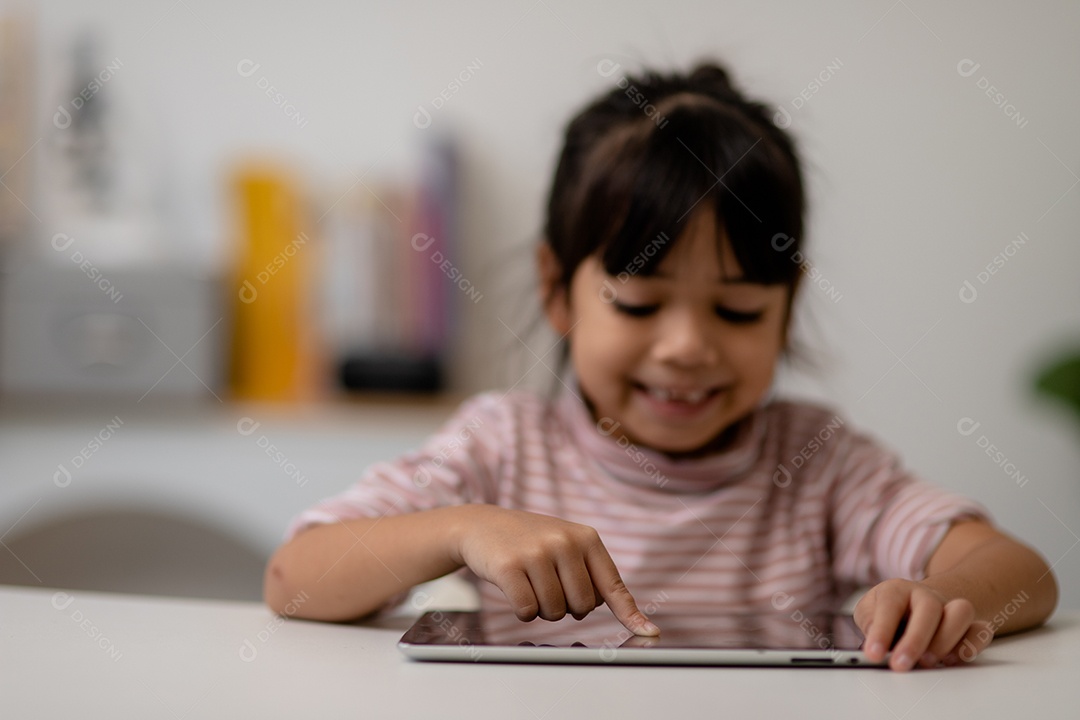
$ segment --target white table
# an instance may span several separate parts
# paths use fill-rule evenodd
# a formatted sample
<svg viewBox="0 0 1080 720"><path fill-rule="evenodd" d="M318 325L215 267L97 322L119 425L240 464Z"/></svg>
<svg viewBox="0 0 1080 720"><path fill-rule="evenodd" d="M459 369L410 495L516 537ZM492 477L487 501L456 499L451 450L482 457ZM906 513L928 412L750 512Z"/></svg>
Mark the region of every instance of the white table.
<svg viewBox="0 0 1080 720"><path fill-rule="evenodd" d="M261 604L180 599L0 586L0 716L7 718L365 718L650 718L674 717L868 718L1080 718L1080 612L1061 613L1045 628L997 640L973 666L898 674L876 669L653 668L601 666L544 666L422 663L407 660L394 645L410 621L408 617L387 618L377 623L334 625L277 618Z"/></svg>

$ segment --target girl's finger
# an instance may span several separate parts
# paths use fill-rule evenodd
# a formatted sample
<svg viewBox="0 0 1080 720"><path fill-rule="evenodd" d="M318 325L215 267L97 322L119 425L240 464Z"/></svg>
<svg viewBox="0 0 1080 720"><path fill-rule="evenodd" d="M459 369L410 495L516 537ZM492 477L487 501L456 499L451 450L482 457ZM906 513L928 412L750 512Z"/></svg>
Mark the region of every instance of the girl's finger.
<svg viewBox="0 0 1080 720"><path fill-rule="evenodd" d="M874 594L872 591L866 593L857 603L852 613L854 622L865 637L873 617L874 609L875 605L874 600Z"/></svg>
<svg viewBox="0 0 1080 720"><path fill-rule="evenodd" d="M890 661L890 668L899 671L908 671L920 660L937 633L943 614L943 605L940 599L928 592L917 590L911 593L909 601L910 610L904 633L895 646Z"/></svg>
<svg viewBox="0 0 1080 720"><path fill-rule="evenodd" d="M567 558L557 561L556 569L565 599L567 609L576 619L580 619L597 607L597 592L585 564L584 559L579 556L572 558Z"/></svg>
<svg viewBox="0 0 1080 720"><path fill-rule="evenodd" d="M497 585L511 604L517 617L523 621L531 621L537 617L539 610L539 604L528 576L520 570L503 574L499 579Z"/></svg>
<svg viewBox="0 0 1080 720"><path fill-rule="evenodd" d="M864 652L871 661L880 661L888 653L897 630L908 608L908 593L887 585L880 585L873 589L875 593L872 619L865 633Z"/></svg>
<svg viewBox="0 0 1080 720"><path fill-rule="evenodd" d="M971 662L989 645L993 637L993 630L989 624L983 621L975 621L971 625L962 639L946 657L944 661L946 665L955 665L965 662Z"/></svg>
<svg viewBox="0 0 1080 720"><path fill-rule="evenodd" d="M968 600L954 599L945 604L937 632L920 661L922 667L933 667L960 643L973 622L975 615L974 607Z"/></svg>
<svg viewBox="0 0 1080 720"><path fill-rule="evenodd" d="M603 544L598 542L589 548L586 558L586 564L593 582L605 602L619 621L629 630L636 635L656 636L661 632L638 608L634 599L622 580L614 563Z"/></svg>
<svg viewBox="0 0 1080 720"><path fill-rule="evenodd" d="M561 619L566 615L567 607L564 591L555 567L550 560L544 559L527 567L527 575L538 603L538 616L545 620L554 621Z"/></svg>

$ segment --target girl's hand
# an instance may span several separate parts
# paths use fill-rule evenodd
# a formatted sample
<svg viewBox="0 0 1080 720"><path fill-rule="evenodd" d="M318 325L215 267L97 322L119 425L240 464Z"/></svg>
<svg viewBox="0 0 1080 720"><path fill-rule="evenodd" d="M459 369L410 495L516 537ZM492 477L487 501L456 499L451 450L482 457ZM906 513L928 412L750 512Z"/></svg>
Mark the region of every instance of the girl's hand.
<svg viewBox="0 0 1080 720"><path fill-rule="evenodd" d="M559 620L568 613L579 620L600 605L606 603L620 622L635 635L658 635L659 631L638 608L595 529L548 516L489 505L476 504L460 506L465 513L457 537L455 560L467 566L479 577L496 585L512 604L519 619L529 621L538 616L546 620Z"/></svg>
<svg viewBox="0 0 1080 720"><path fill-rule="evenodd" d="M902 621L906 618L906 627L892 650L889 667L898 671L909 670L917 664L926 669L940 664L953 665L972 660L989 645L993 633L989 623L975 619L975 609L971 601L963 598L949 599L939 591L925 584L901 579L890 579L875 586L859 601L854 610L854 620L865 636L864 652L873 662L884 658Z"/></svg>

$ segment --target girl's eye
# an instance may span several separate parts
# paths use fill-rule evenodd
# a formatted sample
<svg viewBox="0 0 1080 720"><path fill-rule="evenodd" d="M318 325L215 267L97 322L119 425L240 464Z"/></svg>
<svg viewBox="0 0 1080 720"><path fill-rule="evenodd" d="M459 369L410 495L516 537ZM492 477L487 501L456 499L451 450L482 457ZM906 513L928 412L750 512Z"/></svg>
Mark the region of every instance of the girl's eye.
<svg viewBox="0 0 1080 720"><path fill-rule="evenodd" d="M717 305L716 310L717 314L724 320L733 324L751 324L757 322L762 318L764 311L748 312L743 312L730 309Z"/></svg>
<svg viewBox="0 0 1080 720"><path fill-rule="evenodd" d="M649 305L629 305L615 301L613 305L616 310L621 313L633 317L645 317L652 314L658 310L659 305L655 304Z"/></svg>

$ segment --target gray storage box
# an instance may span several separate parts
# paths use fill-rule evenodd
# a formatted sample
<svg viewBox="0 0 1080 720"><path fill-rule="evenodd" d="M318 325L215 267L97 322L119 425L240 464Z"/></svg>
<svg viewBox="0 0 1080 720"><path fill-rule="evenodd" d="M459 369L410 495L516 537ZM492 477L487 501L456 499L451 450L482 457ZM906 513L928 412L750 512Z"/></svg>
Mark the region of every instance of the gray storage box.
<svg viewBox="0 0 1080 720"><path fill-rule="evenodd" d="M86 269L74 263L69 267L43 265L26 265L13 272L0 274L0 391L5 395L62 394L125 396L138 400L164 396L221 395L225 376L225 344L227 320L219 281L168 268L113 270Z"/></svg>

